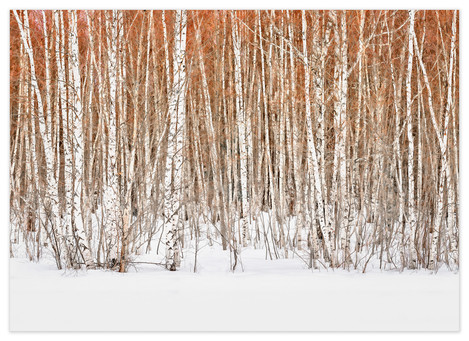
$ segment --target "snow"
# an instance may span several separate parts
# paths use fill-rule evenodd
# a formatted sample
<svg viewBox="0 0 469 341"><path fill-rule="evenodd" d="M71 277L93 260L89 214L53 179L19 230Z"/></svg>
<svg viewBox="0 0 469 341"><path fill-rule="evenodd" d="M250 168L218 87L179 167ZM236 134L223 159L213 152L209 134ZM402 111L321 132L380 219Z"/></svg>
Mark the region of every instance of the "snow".
<svg viewBox="0 0 469 341"><path fill-rule="evenodd" d="M207 245L199 251L197 273L193 273L195 253L186 251L181 270L171 273L160 266L149 264L136 264L125 274L101 270L59 271L48 257L36 264L22 258L10 258L10 331L235 331L361 331L454 331L459 330L459 274L442 269L436 274L424 270L414 271L380 271L372 266L366 274L350 270L309 270L299 257L265 261L265 250L243 249L241 255L244 271L230 272L230 254L216 245L211 247ZM159 262L155 254L138 256L138 261Z"/></svg>

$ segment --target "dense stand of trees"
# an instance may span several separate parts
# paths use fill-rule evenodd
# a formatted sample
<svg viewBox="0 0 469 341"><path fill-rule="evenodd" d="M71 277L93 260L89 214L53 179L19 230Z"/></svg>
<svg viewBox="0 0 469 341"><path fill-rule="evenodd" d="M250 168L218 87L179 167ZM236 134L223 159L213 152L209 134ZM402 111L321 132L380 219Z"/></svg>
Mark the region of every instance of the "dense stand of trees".
<svg viewBox="0 0 469 341"><path fill-rule="evenodd" d="M218 244L231 255L233 269L238 266L243 247L265 248L268 258L300 256L312 267L365 268L373 258L385 269L458 267L458 162L459 114L458 11L72 11L10 11L10 208L11 212L10 249L13 257L16 244L23 244L30 259L37 260L47 251L54 255L57 267L103 267L126 271L133 255L151 251L151 240L160 240L168 269L176 270L188 244L201 239Z"/></svg>

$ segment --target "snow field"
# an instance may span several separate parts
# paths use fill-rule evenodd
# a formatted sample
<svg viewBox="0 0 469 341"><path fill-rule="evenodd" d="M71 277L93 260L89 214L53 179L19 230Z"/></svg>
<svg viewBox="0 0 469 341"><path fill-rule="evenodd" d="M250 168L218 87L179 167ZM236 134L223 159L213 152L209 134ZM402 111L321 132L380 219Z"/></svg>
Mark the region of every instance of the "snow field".
<svg viewBox="0 0 469 341"><path fill-rule="evenodd" d="M159 266L151 264L136 264L125 274L101 270L77 271L58 271L52 261L46 259L40 263L32 263L25 259L10 259L10 331L268 331L390 331L455 331L459 329L459 275L442 269L436 274L423 270L411 272L380 271L371 266L368 273L340 270L309 270L300 258L272 260L265 260L265 250L243 249L241 255L244 271L229 272L229 252L218 247L205 245L198 251L198 273L193 273L194 255L186 252L181 268L178 272L170 272ZM141 255L136 261L155 262L155 255Z"/></svg>

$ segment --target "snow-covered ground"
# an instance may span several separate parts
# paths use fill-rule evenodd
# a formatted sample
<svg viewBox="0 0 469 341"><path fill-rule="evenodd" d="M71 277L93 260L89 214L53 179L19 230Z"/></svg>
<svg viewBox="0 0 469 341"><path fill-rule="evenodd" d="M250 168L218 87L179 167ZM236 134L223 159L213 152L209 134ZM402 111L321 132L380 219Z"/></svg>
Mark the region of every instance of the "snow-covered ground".
<svg viewBox="0 0 469 341"><path fill-rule="evenodd" d="M299 258L289 259L265 260L265 250L245 249L242 253L243 271L229 272L229 253L218 248L206 246L198 254L198 273L193 273L194 257L187 252L180 271L170 272L156 265L138 264L125 274L102 270L76 271L58 271L52 262L45 260L40 263L32 263L25 259L17 258L10 260L10 330L15 331L153 331L230 331L234 330L257 331L356 331L360 330L381 331L395 330L410 331L432 330L453 331L459 329L459 275L442 269L436 275L424 270L413 272L380 271L372 268L368 273L340 270L309 270ZM156 261L151 255L139 256L139 261Z"/></svg>

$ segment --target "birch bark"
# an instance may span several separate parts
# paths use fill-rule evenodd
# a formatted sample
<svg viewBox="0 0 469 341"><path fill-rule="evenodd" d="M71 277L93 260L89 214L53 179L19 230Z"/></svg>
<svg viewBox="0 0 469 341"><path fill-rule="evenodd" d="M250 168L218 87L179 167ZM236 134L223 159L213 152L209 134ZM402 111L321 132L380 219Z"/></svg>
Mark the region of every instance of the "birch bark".
<svg viewBox="0 0 469 341"><path fill-rule="evenodd" d="M173 60L173 85L171 89L169 100L169 121L168 142L165 177L165 223L169 222L169 227L166 236L166 268L174 272L179 264L178 236L179 220L179 210L182 205L181 201L182 185L183 158L182 151L184 134L185 112L186 63L185 59L186 55L186 46L187 14L185 10L178 10L175 14L174 38L175 37Z"/></svg>
<svg viewBox="0 0 469 341"><path fill-rule="evenodd" d="M333 245L334 235L332 230L326 231L326 226L323 195L323 190L324 188L321 182L321 178L318 161L315 143L315 138L313 132L313 123L311 110L310 87L310 66L307 47L307 24L305 11L303 9L302 14L302 31L303 53L303 61L305 76L305 99L306 113L307 145L308 157L307 155L308 168L312 175L311 177L314 182L314 191L312 190L314 197L311 201L316 203L320 229L325 239L326 248L332 268L336 263L336 258L333 253Z"/></svg>
<svg viewBox="0 0 469 341"><path fill-rule="evenodd" d="M72 222L72 226L76 244L87 267L94 268L94 262L92 257L91 248L88 242L89 239L84 228L81 200L82 196L83 170L84 147L83 134L83 112L79 56L78 32L77 23L77 10L69 11L69 62L70 78L72 86L71 93L71 102L72 106L69 115L69 129L71 129L71 141L68 142L71 144L73 162L72 169L72 174L67 175L73 177L72 198L71 204Z"/></svg>
<svg viewBox="0 0 469 341"><path fill-rule="evenodd" d="M415 243L416 223L415 203L414 190L415 186L414 171L414 144L412 118L412 74L413 52L413 44L412 33L414 26L415 11L411 10L409 13L408 49L407 73L406 76L406 111L407 127L408 149L408 215L407 222L410 233L410 262L409 267L414 270L417 266L417 252Z"/></svg>
<svg viewBox="0 0 469 341"><path fill-rule="evenodd" d="M242 216L241 217L242 243L246 247L250 213L251 209L249 200L250 200L248 188L248 166L250 150L249 149L253 144L249 145L248 136L250 133L249 120L246 114L243 96L241 72L242 72L241 59L241 42L239 36L239 30L237 20L233 11L231 11L231 17L233 25L232 36L235 68L234 72L235 82L236 121L236 123L238 130L238 137L240 153L240 168L242 200L241 205Z"/></svg>
<svg viewBox="0 0 469 341"><path fill-rule="evenodd" d="M50 216L53 228L57 229L57 220L59 217L59 212L58 199L59 201L57 180L54 168L54 152L52 142L51 129L47 129L46 118L44 114L44 109L41 92L40 92L36 74L35 64L31 39L30 30L30 26L28 16L28 12L24 10L24 23L20 18L17 11L13 11L19 27L21 36L22 43L29 60L31 72L31 85L36 96L38 104L38 119L39 131L41 135L44 146L44 151L46 162L47 191L45 201L46 209L50 212ZM57 259L59 269L62 268L61 260ZM35 151L35 147L31 150ZM52 126L49 123L49 128ZM47 117L50 118L51 114ZM63 238L60 238L63 242Z"/></svg>
<svg viewBox="0 0 469 341"><path fill-rule="evenodd" d="M118 178L117 160L118 156L117 143L117 113L116 104L117 98L116 94L118 78L117 75L118 68L117 53L119 32L122 21L122 11L112 10L114 11L106 13L106 19L107 41L108 47L107 64L109 91L109 101L106 107L108 111L107 124L108 131L107 160L107 182L104 189L104 194L103 198L106 215L106 232L107 236L106 241L108 267L113 268L118 264L119 254L118 240L121 227L120 192Z"/></svg>
<svg viewBox="0 0 469 341"><path fill-rule="evenodd" d="M433 103L432 91L425 66L414 29L411 33L414 41L419 63L424 79L424 83L427 90L428 104L432 122L439 144L441 155L441 161L437 195L435 219L434 224L431 241L431 246L428 267L430 269L437 270L438 266L439 254L438 250L440 241L440 232L444 211L444 203L445 181L451 180L450 170L448 163L448 131L450 114L450 110L452 102L452 76L448 80L447 104L444 111L444 118L443 129L439 128L437 121ZM453 71L454 63L456 32L456 11L453 17L449 72L447 73L451 75ZM449 193L449 197L455 196L453 193ZM450 187L449 192L453 191Z"/></svg>

